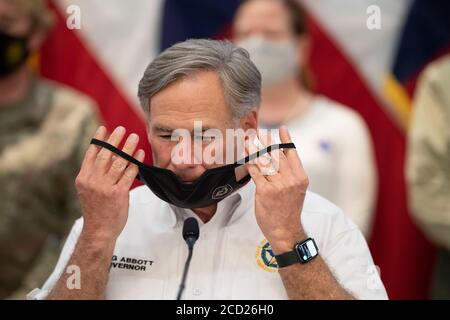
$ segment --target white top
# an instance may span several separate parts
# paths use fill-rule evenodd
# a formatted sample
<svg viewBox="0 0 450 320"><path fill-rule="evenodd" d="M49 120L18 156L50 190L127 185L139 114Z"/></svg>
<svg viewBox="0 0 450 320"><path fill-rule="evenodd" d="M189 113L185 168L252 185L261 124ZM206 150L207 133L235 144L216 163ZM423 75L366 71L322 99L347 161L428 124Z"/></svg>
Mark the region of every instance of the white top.
<svg viewBox="0 0 450 320"><path fill-rule="evenodd" d="M277 273L275 260L256 221L254 213L254 201L255 185L251 180L247 185L218 203L217 212L209 222L204 224L198 219L200 227L200 237L195 245L183 299L288 299L281 278ZM190 210L177 208L159 199L144 185L131 191L128 221L116 244L114 255L107 286L106 299L175 299L178 289L188 251L187 246L182 237L182 229L184 218L197 216ZM386 299L387 295L374 266L366 241L356 226L345 217L340 209L318 195L308 192L304 204L302 215L302 223L308 235L314 238L319 248L319 252L341 284L351 293L359 299ZM84 222L80 218L75 224L70 234L54 271L41 289L35 289L28 295L27 299L44 299L62 274L73 251Z"/></svg>
<svg viewBox="0 0 450 320"><path fill-rule="evenodd" d="M343 210L360 229L367 239L370 235L371 227L377 185L375 165L370 135L362 118L354 111L322 96L318 96L313 100L311 108L305 115L286 124L309 179L310 183L310 190L319 194L334 203Z"/></svg>

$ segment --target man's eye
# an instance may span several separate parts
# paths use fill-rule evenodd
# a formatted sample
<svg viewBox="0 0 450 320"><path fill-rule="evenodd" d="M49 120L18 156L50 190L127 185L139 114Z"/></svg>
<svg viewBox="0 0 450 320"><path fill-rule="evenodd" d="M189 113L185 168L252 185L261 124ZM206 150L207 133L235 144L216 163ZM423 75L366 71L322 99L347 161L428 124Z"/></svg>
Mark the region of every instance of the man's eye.
<svg viewBox="0 0 450 320"><path fill-rule="evenodd" d="M202 139L203 141L208 142L213 141L214 139L214 137L212 136L203 136Z"/></svg>
<svg viewBox="0 0 450 320"><path fill-rule="evenodd" d="M204 142L210 142L214 140L214 136L211 136L204 135L200 136L196 136L195 139L196 140L200 140Z"/></svg>
<svg viewBox="0 0 450 320"><path fill-rule="evenodd" d="M165 139L169 139L170 140L171 139L171 135L160 135L161 138Z"/></svg>

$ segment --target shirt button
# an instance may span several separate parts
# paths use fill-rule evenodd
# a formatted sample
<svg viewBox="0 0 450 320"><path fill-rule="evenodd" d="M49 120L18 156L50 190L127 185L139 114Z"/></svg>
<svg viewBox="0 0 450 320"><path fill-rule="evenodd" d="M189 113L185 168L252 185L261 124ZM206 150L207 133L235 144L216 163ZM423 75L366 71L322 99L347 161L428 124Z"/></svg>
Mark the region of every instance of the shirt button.
<svg viewBox="0 0 450 320"><path fill-rule="evenodd" d="M194 290L193 288L193 295L198 296L200 296L202 292L201 291L199 288L195 288Z"/></svg>

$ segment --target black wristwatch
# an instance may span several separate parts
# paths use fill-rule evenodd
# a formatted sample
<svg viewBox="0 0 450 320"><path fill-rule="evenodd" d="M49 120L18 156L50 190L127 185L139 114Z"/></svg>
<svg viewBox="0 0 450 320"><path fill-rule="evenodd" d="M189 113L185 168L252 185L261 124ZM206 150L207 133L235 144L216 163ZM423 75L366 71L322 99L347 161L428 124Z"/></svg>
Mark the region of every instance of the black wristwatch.
<svg viewBox="0 0 450 320"><path fill-rule="evenodd" d="M309 238L305 240L296 244L294 250L279 255L275 255L276 260L279 268L287 267L293 264L300 263L304 264L310 261L315 258L318 254L318 248L313 238Z"/></svg>

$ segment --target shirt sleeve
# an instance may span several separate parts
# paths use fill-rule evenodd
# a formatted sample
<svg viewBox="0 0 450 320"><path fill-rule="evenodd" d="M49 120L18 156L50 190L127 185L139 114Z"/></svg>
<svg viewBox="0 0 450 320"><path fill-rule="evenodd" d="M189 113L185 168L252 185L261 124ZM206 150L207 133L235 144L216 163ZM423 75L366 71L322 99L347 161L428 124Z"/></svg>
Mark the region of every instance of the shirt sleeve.
<svg viewBox="0 0 450 320"><path fill-rule="evenodd" d="M51 291L61 276L66 267L66 266L72 255L79 237L82 228L83 222L82 217L75 222L65 243L55 268L50 276L41 288L37 288L28 293L26 297L28 301L29 300L44 300L48 295Z"/></svg>
<svg viewBox="0 0 450 320"><path fill-rule="evenodd" d="M354 222L349 219L340 208L317 195L311 193L307 193L306 205L303 210L302 215L302 224L305 228L306 233L315 239L319 250L319 254L325 262L339 284L357 299L372 300L387 299L388 297L380 276L382 273L374 263L367 243L363 235Z"/></svg>
<svg viewBox="0 0 450 320"><path fill-rule="evenodd" d="M337 177L334 200L336 203L360 229L366 238L369 238L372 224L374 203L376 194L377 180L372 144L370 136L365 124L361 118L355 114L349 114L345 121L345 131L341 132L341 138L338 142L337 172L336 173Z"/></svg>
<svg viewBox="0 0 450 320"><path fill-rule="evenodd" d="M419 83L413 106L412 120L408 137L408 144L406 174L408 180L409 200L412 216L425 233L435 242L450 250L450 148L450 133L448 126L450 119L450 94L448 90L448 84L450 80L450 58L446 58L445 65L438 64L426 70Z"/></svg>
<svg viewBox="0 0 450 320"><path fill-rule="evenodd" d="M362 233L356 227L339 234L334 237L332 241L333 245L328 251L324 258L335 277L344 288L357 299L370 300L383 300L388 298L386 291L380 277L380 271L373 261L369 249Z"/></svg>

